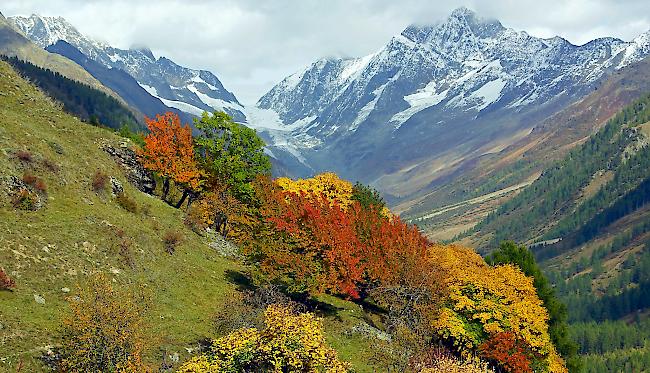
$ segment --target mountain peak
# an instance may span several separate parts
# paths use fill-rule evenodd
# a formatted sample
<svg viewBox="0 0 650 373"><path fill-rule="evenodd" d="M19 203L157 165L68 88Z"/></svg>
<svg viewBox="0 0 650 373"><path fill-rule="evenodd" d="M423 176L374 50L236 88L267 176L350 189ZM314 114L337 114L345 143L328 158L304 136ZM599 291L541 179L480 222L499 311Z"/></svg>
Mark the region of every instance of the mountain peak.
<svg viewBox="0 0 650 373"><path fill-rule="evenodd" d="M451 12L450 17L456 18L458 19L462 18L466 19L471 18L476 18L477 16L475 12L471 10L464 6L455 9Z"/></svg>

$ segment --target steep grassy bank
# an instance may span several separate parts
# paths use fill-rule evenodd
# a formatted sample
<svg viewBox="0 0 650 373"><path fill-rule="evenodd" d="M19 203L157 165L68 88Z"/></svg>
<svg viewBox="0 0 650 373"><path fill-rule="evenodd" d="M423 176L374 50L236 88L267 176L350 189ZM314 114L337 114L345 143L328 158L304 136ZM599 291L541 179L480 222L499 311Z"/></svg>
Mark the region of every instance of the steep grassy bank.
<svg viewBox="0 0 650 373"><path fill-rule="evenodd" d="M232 274L246 269L238 262L225 258L209 246L209 241L184 227L181 213L158 199L140 192L128 183L122 169L99 146L103 144L120 145L124 140L109 131L88 125L62 112L56 105L22 79L5 63L0 63L0 173L2 182L0 189L0 267L16 281L15 291L0 291L0 371L13 371L22 360L23 371L41 371L46 369L37 358L56 344L61 315L68 311L67 298L75 295L77 284L83 283L89 274L98 271L108 274L121 288L145 285L151 297L151 306L146 315L147 331L151 342L146 355L150 364L159 365L164 355L178 353L182 362L188 355L186 348L195 348L199 340L214 335L212 319L220 305L236 288ZM325 322L328 338L343 360L351 361L359 371L370 371L363 363L366 346L361 338L347 333L352 326L361 322L363 314L357 305L326 296L326 301L335 307ZM46 191L37 193L45 205L37 211L19 210L12 205L13 185L23 179L27 173L43 180ZM103 192L95 192L91 181L98 170L120 182L127 196L135 202L138 211L132 213L120 205L110 191L110 181ZM172 256L166 251L162 239L170 231L179 232L183 237Z"/></svg>

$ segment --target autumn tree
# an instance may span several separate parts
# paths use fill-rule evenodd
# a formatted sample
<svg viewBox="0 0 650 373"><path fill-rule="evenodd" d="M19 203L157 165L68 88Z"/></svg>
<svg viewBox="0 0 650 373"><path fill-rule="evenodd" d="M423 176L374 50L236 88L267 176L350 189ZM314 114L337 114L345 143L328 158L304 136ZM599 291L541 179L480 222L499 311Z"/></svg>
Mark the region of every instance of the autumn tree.
<svg viewBox="0 0 650 373"><path fill-rule="evenodd" d="M143 315L146 309L146 302L141 294L136 294L115 288L111 281L103 275L92 276L87 285L80 289L78 297L69 298L71 313L64 319L61 343L62 359L60 369L66 372L145 372L150 371L141 359L145 345Z"/></svg>
<svg viewBox="0 0 650 373"><path fill-rule="evenodd" d="M195 121L195 126L201 133L196 139L197 150L201 159L201 166L212 180L213 183L221 183L226 185L234 196L244 201L249 201L254 191L250 184L257 175L265 175L270 174L271 166L270 160L264 152L264 142L257 134L255 130L234 122L230 116L223 112L215 112L211 115L205 111L200 119Z"/></svg>
<svg viewBox="0 0 650 373"><path fill-rule="evenodd" d="M386 203L380 194L377 190L367 185L357 182L353 186L351 199L359 202L362 207L367 209L373 207L379 211L381 211L386 207Z"/></svg>
<svg viewBox="0 0 650 373"><path fill-rule="evenodd" d="M295 194L304 193L307 198L325 198L327 201L334 202L341 206L344 210L353 203L353 187L351 183L338 177L335 173L327 172L315 176L311 178L293 180L289 178L283 177L276 179L275 183L285 191L290 192Z"/></svg>
<svg viewBox="0 0 650 373"><path fill-rule="evenodd" d="M347 295L357 299L359 284L363 279L364 268L361 252L362 246L358 240L349 215L336 203L331 203L323 197L307 197L306 193L297 194L277 190L273 202L262 207L261 212L265 224L269 225L265 231L270 233L269 238L259 246L262 272L276 281L284 282L292 292L328 292Z"/></svg>
<svg viewBox="0 0 650 373"><path fill-rule="evenodd" d="M517 266L528 276L532 277L534 286L540 299L544 302L544 306L547 310L549 315L549 333L553 342L562 356L567 360L567 365L571 371L580 371L580 363L577 357L577 345L569 336L567 320L568 318L568 312L565 306L556 295L554 289L539 267L532 252L525 245L518 245L512 241L505 241L500 244L499 248L486 258L486 262L494 266L506 264L513 264Z"/></svg>
<svg viewBox="0 0 650 373"><path fill-rule="evenodd" d="M434 245L430 251L431 257L442 269L447 292L433 326L440 339L447 341L461 353L472 354L485 342L499 333L510 332L519 343L524 343L534 355L537 361L548 367L547 370L553 372L567 372L565 364L553 345L548 332L548 314L533 285L533 279L526 276L515 266L508 264L491 267L473 250L457 246Z"/></svg>
<svg viewBox="0 0 650 373"><path fill-rule="evenodd" d="M145 118L149 133L144 139L145 145L139 152L144 167L154 172L163 178L162 200L166 200L170 187L170 180L183 189L183 195L176 205L177 208L181 206L189 194L198 188L200 183L200 175L195 158L193 141L191 129L188 125L182 126L178 114L168 112L163 115L157 115L155 119Z"/></svg>

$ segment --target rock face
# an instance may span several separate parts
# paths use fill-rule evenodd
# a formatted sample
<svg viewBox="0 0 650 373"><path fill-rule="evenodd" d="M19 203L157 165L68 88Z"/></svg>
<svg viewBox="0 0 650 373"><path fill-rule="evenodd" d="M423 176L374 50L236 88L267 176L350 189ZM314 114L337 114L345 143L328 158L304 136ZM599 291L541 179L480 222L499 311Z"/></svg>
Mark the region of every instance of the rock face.
<svg viewBox="0 0 650 373"><path fill-rule="evenodd" d="M141 191L150 194L152 194L155 189L156 184L150 172L145 169L138 161L137 154L130 148L128 143L124 142L119 147L115 147L109 144L101 144L100 148L106 152L125 170L128 181ZM112 194L119 194L123 189L122 185L118 181L111 178Z"/></svg>
<svg viewBox="0 0 650 373"><path fill-rule="evenodd" d="M650 52L650 31L629 42L613 38L600 38L579 47L559 37L543 39L504 27L499 21L482 18L466 8L459 8L441 23L422 26L409 26L377 52L361 58L345 59L322 59L283 80L258 101L257 108L277 115L275 123L267 126L270 139L301 163L316 171L333 169L349 178L372 182L396 196L409 194L430 187L437 180L451 177L462 166L492 152L497 152L526 134L541 120L575 102L598 87L602 80L614 72L647 56ZM293 163L285 155L281 159L286 166Z"/></svg>
<svg viewBox="0 0 650 373"><path fill-rule="evenodd" d="M167 106L198 116L204 111L224 110L240 121L245 120L241 105L233 94L225 89L217 77L209 71L191 69L178 65L166 57L156 58L147 48L123 50L93 40L83 35L62 17L44 17L33 15L29 17L9 17L8 20L43 49L62 40L73 46L86 56L105 67L123 70L137 80L139 84L153 96L159 99Z"/></svg>

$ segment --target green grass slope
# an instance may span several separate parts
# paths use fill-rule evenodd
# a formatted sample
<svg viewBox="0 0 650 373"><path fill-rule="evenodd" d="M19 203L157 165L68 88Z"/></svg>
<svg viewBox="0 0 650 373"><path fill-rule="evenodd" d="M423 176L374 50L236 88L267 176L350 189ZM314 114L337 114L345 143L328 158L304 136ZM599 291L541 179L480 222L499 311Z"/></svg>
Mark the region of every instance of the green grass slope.
<svg viewBox="0 0 650 373"><path fill-rule="evenodd" d="M229 281L228 272L245 270L241 264L221 256L209 246L207 240L182 225L182 211L176 210L156 198L140 192L128 183L123 171L99 146L105 142L117 146L124 140L107 130L87 125L60 110L57 105L22 79L4 61L0 63L0 267L16 281L15 291L0 291L0 371L14 371L22 361L23 371L36 372L46 370L37 358L54 345L62 316L68 309L66 298L75 294L76 288L90 274L98 271L106 274L122 287L145 285L153 299L146 320L151 345L147 352L148 361L158 367L163 359L163 352L180 354L181 361L188 357L187 348L195 346L200 339L214 335L212 320L221 303L235 291L236 285ZM364 343L360 338L346 335L352 325L361 322L363 314L357 305L337 299L325 298L337 310L324 321L329 340L344 360L351 361L359 371L370 371L364 364ZM21 179L26 172L43 179L47 187L44 207L36 211L16 210L11 204L9 192L13 177ZM98 169L120 181L127 195L135 200L139 212L133 213L121 207L109 193L99 194L92 189L91 178ZM163 235L170 230L180 231L184 238L173 255L167 253L162 242ZM17 152L29 152L33 159L28 162L17 157ZM123 254L120 241L129 240L130 254Z"/></svg>

